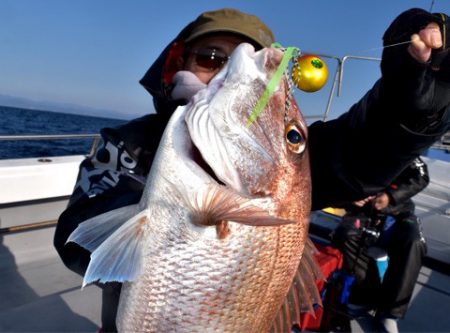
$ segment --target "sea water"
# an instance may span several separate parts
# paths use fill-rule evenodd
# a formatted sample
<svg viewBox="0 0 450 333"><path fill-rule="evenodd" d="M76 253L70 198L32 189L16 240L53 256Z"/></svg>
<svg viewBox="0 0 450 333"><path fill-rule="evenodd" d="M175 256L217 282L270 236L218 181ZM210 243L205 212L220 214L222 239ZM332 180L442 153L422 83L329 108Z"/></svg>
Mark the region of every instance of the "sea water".
<svg viewBox="0 0 450 333"><path fill-rule="evenodd" d="M0 136L11 135L45 135L68 134L99 134L100 129L106 127L114 127L126 122L126 120L122 120L64 113L0 106ZM74 155L84 155L88 153L93 139L86 139L42 140L37 141L33 140L19 141L0 141L0 159L24 158L29 157L44 157Z"/></svg>

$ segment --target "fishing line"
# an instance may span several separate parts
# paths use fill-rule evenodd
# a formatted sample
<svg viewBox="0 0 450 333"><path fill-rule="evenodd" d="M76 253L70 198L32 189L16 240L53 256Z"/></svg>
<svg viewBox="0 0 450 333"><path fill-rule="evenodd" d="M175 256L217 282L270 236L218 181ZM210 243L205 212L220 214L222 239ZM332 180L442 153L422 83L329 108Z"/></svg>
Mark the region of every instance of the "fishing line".
<svg viewBox="0 0 450 333"><path fill-rule="evenodd" d="M357 51L356 54L366 52L374 51L383 49L397 46L401 45L408 44L412 43L412 41L404 41L406 42L401 42L384 46L382 47L371 48L369 49Z"/></svg>
<svg viewBox="0 0 450 333"><path fill-rule="evenodd" d="M411 39L410 41L406 41L397 43L384 46L375 48L372 48L364 50L356 51L355 54L367 52L379 50L383 49L397 46L407 44L412 43ZM427 29L435 29L433 28L424 28ZM444 30L445 32L445 29Z"/></svg>
<svg viewBox="0 0 450 333"><path fill-rule="evenodd" d="M258 116L266 106L270 98L285 72L289 64L289 61L300 54L302 54L298 48L294 47L283 48L279 43L273 43L272 47L283 49L284 53L283 57L279 66L271 79L268 83L265 90L255 106L253 110L247 120L246 126L247 128L255 121ZM409 40L380 47L357 51L353 54L359 54L372 51L381 50L402 45L410 44L413 42ZM288 80L289 90L290 93L292 88L290 84L290 80ZM290 103L289 99L287 102ZM434 4L434 0L432 4Z"/></svg>
<svg viewBox="0 0 450 333"><path fill-rule="evenodd" d="M433 0L432 0L429 12L431 13L432 12L435 1Z"/></svg>

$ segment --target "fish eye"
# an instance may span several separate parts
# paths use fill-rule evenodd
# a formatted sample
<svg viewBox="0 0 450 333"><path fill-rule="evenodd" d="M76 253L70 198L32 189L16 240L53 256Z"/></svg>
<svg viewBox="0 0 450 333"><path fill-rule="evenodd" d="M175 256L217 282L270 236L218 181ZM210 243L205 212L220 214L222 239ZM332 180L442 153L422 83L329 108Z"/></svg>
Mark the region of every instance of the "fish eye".
<svg viewBox="0 0 450 333"><path fill-rule="evenodd" d="M286 141L290 150L295 153L298 154L302 153L305 150L306 146L306 142L302 134L302 133L296 125L296 124L291 123L286 127L285 134Z"/></svg>

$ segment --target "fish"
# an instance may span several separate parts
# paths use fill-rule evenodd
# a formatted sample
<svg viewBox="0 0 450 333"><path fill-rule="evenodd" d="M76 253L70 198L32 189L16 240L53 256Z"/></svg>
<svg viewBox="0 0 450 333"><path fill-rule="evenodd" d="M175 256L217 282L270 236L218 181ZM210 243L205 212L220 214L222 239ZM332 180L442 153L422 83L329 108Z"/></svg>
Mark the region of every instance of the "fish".
<svg viewBox="0 0 450 333"><path fill-rule="evenodd" d="M68 242L75 242L91 252L91 259L82 286L95 282L123 282L116 322L119 331L172 332L254 332L285 331L288 326L299 321L302 300L310 309L312 302L319 298L315 286L316 273L308 236L308 226L311 207L311 181L309 165L307 126L294 99L288 75L284 73L268 95L267 88L283 60L284 52L278 48L267 48L257 51L249 44L243 43L234 50L228 62L215 77L184 106L178 107L170 118L160 142L139 203L114 210L85 221L70 235ZM265 93L267 97L264 104L260 103Z"/></svg>

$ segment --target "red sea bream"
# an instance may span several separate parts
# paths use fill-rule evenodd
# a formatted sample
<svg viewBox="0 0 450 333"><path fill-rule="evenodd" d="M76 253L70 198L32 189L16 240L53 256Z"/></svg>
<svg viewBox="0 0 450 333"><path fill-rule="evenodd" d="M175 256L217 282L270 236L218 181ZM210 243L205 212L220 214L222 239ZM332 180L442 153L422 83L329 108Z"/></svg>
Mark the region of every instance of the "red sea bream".
<svg viewBox="0 0 450 333"><path fill-rule="evenodd" d="M307 238L311 186L307 144L307 128L290 91L287 75L283 75L261 112L255 118L250 117L284 56L280 49L268 48L255 52L250 44L241 44L233 53L229 61L219 74L185 106L179 107L170 119L157 151L141 201L136 205L124 207L86 221L68 239L92 251L91 261L83 283L115 281L124 282L117 317L119 331L174 332L264 332L274 328L280 330L282 322L289 325L298 320L298 302L306 293L287 293L295 279L305 289L314 289L311 280L304 281L311 273L305 268L298 270L302 253L310 255L309 251L304 251Z"/></svg>

